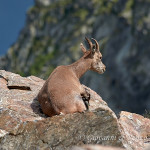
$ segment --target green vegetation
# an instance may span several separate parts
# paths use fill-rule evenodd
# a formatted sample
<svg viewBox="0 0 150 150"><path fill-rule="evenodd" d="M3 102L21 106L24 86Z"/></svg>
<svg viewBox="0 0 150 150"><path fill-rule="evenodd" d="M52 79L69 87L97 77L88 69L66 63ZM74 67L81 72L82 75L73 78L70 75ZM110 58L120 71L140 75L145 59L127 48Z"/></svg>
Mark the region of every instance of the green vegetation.
<svg viewBox="0 0 150 150"><path fill-rule="evenodd" d="M38 38L38 37L33 38L32 43L32 47L30 49L30 53L34 53L38 51L39 52L46 52L47 49L50 44L51 46L51 39L50 41L49 37L45 36L46 37L42 37Z"/></svg>
<svg viewBox="0 0 150 150"><path fill-rule="evenodd" d="M119 0L110 0L112 1L104 0L99 1L101 0L93 0L96 8L97 5L99 7L97 13L97 14L106 13L110 13L114 12L112 11L114 6L118 1Z"/></svg>
<svg viewBox="0 0 150 150"><path fill-rule="evenodd" d="M39 11L39 7L35 6L31 7L28 11L29 14L37 13Z"/></svg>
<svg viewBox="0 0 150 150"><path fill-rule="evenodd" d="M145 23L145 22L149 22L149 18L146 14L145 16L141 16L138 21L137 24L137 25L139 28L143 28L143 27Z"/></svg>
<svg viewBox="0 0 150 150"><path fill-rule="evenodd" d="M34 61L29 70L29 74L36 75L40 74L40 73L42 69L46 64L49 61L55 57L53 56L57 54L57 52L58 51L54 50L53 51L48 53L47 50L49 46L51 46L52 41L48 38L50 37L44 36L46 37L39 37L41 38L35 37L32 42L33 43L31 48L30 49L30 53L28 55L28 59L30 55L34 53L38 54L37 55L37 56L34 60ZM53 69L51 66L50 73L52 69Z"/></svg>
<svg viewBox="0 0 150 150"><path fill-rule="evenodd" d="M103 50L109 39L109 37L107 37L103 38L99 43L100 43L100 51L103 52Z"/></svg>
<svg viewBox="0 0 150 150"><path fill-rule="evenodd" d="M48 71L47 69L46 73L44 73L44 77L47 78L48 78L48 77L52 72L54 70L55 66L51 65L52 66L48 67Z"/></svg>
<svg viewBox="0 0 150 150"><path fill-rule="evenodd" d="M52 3L48 8L51 9L51 8L54 9L58 9L58 7L62 7L61 8L66 6L72 3L72 0L60 0L62 1L57 1Z"/></svg>
<svg viewBox="0 0 150 150"><path fill-rule="evenodd" d="M45 8L43 9L42 10L42 16L41 14L40 18L43 22L52 23L57 23L57 17L51 16L50 11L51 10Z"/></svg>
<svg viewBox="0 0 150 150"><path fill-rule="evenodd" d="M146 110L145 109L145 113L142 115L146 118L149 118L150 120L150 111Z"/></svg>
<svg viewBox="0 0 150 150"><path fill-rule="evenodd" d="M53 17L49 15L47 15L45 20L49 23L57 23L57 18L55 17Z"/></svg>
<svg viewBox="0 0 150 150"><path fill-rule="evenodd" d="M38 75L40 72L42 68L43 68L47 61L50 61L53 57L54 59L55 52L54 51L46 55L40 55L37 57L36 58L33 65L31 66L29 71L30 73L30 74L34 75Z"/></svg>
<svg viewBox="0 0 150 150"><path fill-rule="evenodd" d="M24 72L20 71L16 71L16 73L23 77L27 76L26 75Z"/></svg>
<svg viewBox="0 0 150 150"><path fill-rule="evenodd" d="M127 18L128 22L131 23L132 23L133 16L132 15L132 11L134 4L134 0L128 0L126 3L124 10L120 13L120 16L122 16L126 18Z"/></svg>
<svg viewBox="0 0 150 150"><path fill-rule="evenodd" d="M124 10L125 11L129 11L133 8L134 2L134 0L129 0L126 2L126 6Z"/></svg>
<svg viewBox="0 0 150 150"><path fill-rule="evenodd" d="M79 9L74 13L74 17L78 17L82 20L80 21L84 21L88 14L88 11L85 9Z"/></svg>
<svg viewBox="0 0 150 150"><path fill-rule="evenodd" d="M13 49L8 50L11 51L12 58L15 63L17 61L17 57Z"/></svg>
<svg viewBox="0 0 150 150"><path fill-rule="evenodd" d="M33 40L32 49L31 47L32 52L39 51L44 51L45 49L45 44L41 41L39 40L41 39L35 38Z"/></svg>
<svg viewBox="0 0 150 150"><path fill-rule="evenodd" d="M62 1L57 1L52 3L48 6L47 7L43 6L33 6L33 7L29 9L28 13L31 14L38 14L40 11L39 18L40 22L38 21L37 23L40 30L43 30L44 28L45 23L57 23L58 21L57 22L57 17L55 16L55 12L57 15L58 11L58 10L63 14L65 10L65 7L73 2L71 1L73 0L60 0ZM54 12L53 16L51 13L49 13L53 11Z"/></svg>
<svg viewBox="0 0 150 150"><path fill-rule="evenodd" d="M74 59L77 60L80 58L81 51L80 46L79 42L78 44L77 42L75 45L70 48L71 53Z"/></svg>

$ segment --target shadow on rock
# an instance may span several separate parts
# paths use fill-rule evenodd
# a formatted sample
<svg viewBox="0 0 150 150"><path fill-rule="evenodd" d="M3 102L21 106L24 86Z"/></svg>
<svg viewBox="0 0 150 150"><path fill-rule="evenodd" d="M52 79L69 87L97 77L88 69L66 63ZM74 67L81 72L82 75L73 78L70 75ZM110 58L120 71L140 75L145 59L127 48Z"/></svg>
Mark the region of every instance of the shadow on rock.
<svg viewBox="0 0 150 150"><path fill-rule="evenodd" d="M43 113L39 103L37 99L37 95L33 100L30 106L31 106L32 109L34 113L40 116L41 117L47 118L48 116Z"/></svg>

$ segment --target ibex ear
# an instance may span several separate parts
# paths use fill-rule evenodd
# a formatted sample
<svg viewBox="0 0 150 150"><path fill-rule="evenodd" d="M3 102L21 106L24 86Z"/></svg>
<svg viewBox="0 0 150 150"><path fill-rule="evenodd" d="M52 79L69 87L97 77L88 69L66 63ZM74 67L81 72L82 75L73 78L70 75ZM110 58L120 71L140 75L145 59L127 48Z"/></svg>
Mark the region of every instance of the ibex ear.
<svg viewBox="0 0 150 150"><path fill-rule="evenodd" d="M93 55L96 51L96 46L97 45L93 44L92 49L92 50Z"/></svg>
<svg viewBox="0 0 150 150"><path fill-rule="evenodd" d="M81 42L80 46L83 53L86 53L86 49L82 43Z"/></svg>

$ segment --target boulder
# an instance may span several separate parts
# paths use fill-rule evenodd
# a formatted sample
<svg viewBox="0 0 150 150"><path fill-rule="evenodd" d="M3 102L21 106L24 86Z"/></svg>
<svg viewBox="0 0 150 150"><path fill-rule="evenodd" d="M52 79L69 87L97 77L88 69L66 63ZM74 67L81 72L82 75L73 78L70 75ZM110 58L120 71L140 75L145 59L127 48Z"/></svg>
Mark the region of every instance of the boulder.
<svg viewBox="0 0 150 150"><path fill-rule="evenodd" d="M37 95L39 91L43 85L45 81L41 79L34 76L25 77L21 77L20 75L9 72L0 69L0 149L20 149L24 150L43 149L49 150L52 149L57 150L70 149L74 146L80 146L84 145L93 144L99 144L109 146L123 147L128 149L145 148L145 136L148 141L149 131L149 120L139 115L134 114L125 112L122 112L119 120L114 113L96 92L87 87L90 91L91 97L89 110L84 113L78 113L48 117L41 112L40 106L37 100ZM134 141L131 136L143 137L143 138L139 138Z"/></svg>
<svg viewBox="0 0 150 150"><path fill-rule="evenodd" d="M84 145L86 146L78 147L74 147L70 150L124 150L126 149L115 147L106 146L96 145Z"/></svg>
<svg viewBox="0 0 150 150"><path fill-rule="evenodd" d="M143 117L143 116L133 113L122 111L120 114L119 123L121 124L122 128L122 135L124 135L124 138L127 139L126 147L129 148L129 147L133 149L139 150L143 150L143 149L148 147L149 145L150 147L150 119L146 118Z"/></svg>
<svg viewBox="0 0 150 150"><path fill-rule="evenodd" d="M36 77L32 76L26 78L19 75L1 70L0 73L0 130L0 149L35 149L39 148L44 149L44 148L51 149L49 148L58 149L70 149L73 145L90 144L99 144L124 147L122 141L117 140L120 138L121 134L117 118L116 116L103 100L93 91L89 89L91 96L90 107L90 111L83 113L78 113L59 116L49 117L45 116L41 111L39 104L36 98L39 91L45 81Z"/></svg>

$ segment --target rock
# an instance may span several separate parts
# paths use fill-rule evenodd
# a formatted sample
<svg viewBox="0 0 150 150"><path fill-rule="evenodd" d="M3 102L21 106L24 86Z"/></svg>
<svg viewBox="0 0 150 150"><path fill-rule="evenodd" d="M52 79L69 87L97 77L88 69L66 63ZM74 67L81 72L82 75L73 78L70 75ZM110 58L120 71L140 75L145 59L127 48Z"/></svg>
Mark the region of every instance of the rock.
<svg viewBox="0 0 150 150"><path fill-rule="evenodd" d="M150 150L150 146L148 146L144 149L146 150Z"/></svg>
<svg viewBox="0 0 150 150"><path fill-rule="evenodd" d="M84 113L77 113L65 115L61 115L52 117L48 117L43 114L40 108L40 106L36 98L39 91L43 85L45 81L41 79L34 76L25 77L21 77L20 75L9 72L0 69L0 149L12 149L20 149L24 150L31 149L43 149L52 150L50 149L59 150L70 150L74 146L81 146L80 150L81 149L89 149L94 150L98 148L103 148L102 146L98 145L93 146L88 144L99 144L107 146L113 146L125 148L130 150L134 149L138 150L142 150L148 146L150 129L150 120L143 117L139 115L126 112L121 112L119 121L115 114L102 99L97 93L93 91L89 88L84 85L89 91L91 95L90 105L89 110ZM113 147L108 148L113 150Z"/></svg>
<svg viewBox="0 0 150 150"><path fill-rule="evenodd" d="M126 149L114 147L110 147L98 145L84 145L86 146L78 147L74 147L70 150L124 150Z"/></svg>
<svg viewBox="0 0 150 150"><path fill-rule="evenodd" d="M89 110L93 110L100 107L108 107L106 102L102 100L102 99L97 93L86 86L85 85L81 85L85 88L88 89L89 95L90 93L90 97L89 106L90 104Z"/></svg>
<svg viewBox="0 0 150 150"><path fill-rule="evenodd" d="M102 99L93 90L89 89L91 96L90 111L83 113L67 114L69 115L61 116L47 117L41 112L39 104L36 97L40 89L45 81L36 77L32 76L26 78L16 74L2 70L0 70L0 86L1 84L0 93L0 144L0 149L39 149L37 148L45 149L43 148L51 149L49 148L58 149L70 149L73 145L90 144L101 144L106 145L123 147L123 142L118 140L121 135L120 129L116 115L112 111Z"/></svg>
<svg viewBox="0 0 150 150"><path fill-rule="evenodd" d="M129 145L132 149L141 150L147 147L148 146L150 146L150 119L144 118L143 116L136 114L128 112L121 111L119 121L122 127L122 135L124 135L124 138L129 140L127 142L126 144Z"/></svg>
<svg viewBox="0 0 150 150"><path fill-rule="evenodd" d="M35 113L37 106L39 107L39 104L35 101L33 101L36 97L38 93L38 92L44 83L45 81L36 77L32 76L25 78L20 76L20 75L9 72L3 71L5 70L0 70L0 98L1 118L6 117L6 119L0 119L1 125L6 123L6 128L9 128L7 121L8 121L7 119L10 118L12 117L10 116L5 117L8 114L16 115L9 121L10 126L13 121L16 125L17 124L21 121L30 120L38 120L42 119L40 116Z"/></svg>

